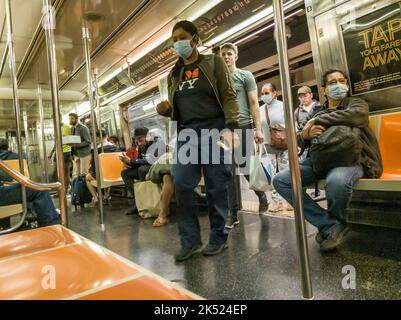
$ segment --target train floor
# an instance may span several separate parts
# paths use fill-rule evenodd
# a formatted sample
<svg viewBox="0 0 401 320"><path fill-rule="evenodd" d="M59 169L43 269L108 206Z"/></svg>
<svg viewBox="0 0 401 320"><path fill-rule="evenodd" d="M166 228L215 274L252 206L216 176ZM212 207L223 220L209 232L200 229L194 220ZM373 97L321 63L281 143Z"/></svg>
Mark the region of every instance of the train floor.
<svg viewBox="0 0 401 320"><path fill-rule="evenodd" d="M126 216L123 211L127 209L127 201L123 199L113 199L111 206L105 207L105 217L106 231L102 232L99 223L98 208L79 208L76 212L70 208L69 227L80 234L152 271L169 280L177 283L197 294L208 299L301 299L301 281L294 222L291 218L271 216L242 212L240 216L241 223L230 232L228 243L229 247L222 254L211 257L205 257L199 254L184 263L176 263L173 256L179 248L179 240L176 221L173 213L169 224L160 228L152 227L153 219L144 220L138 216ZM401 231L371 227L353 226L344 243L337 251L329 254L322 254L314 240L316 230L308 224L307 230L312 279L315 299L401 299ZM200 215L203 243L207 242L209 225L207 213L203 211ZM349 288L349 279L355 275L355 289ZM352 266L355 271L353 275Z"/></svg>

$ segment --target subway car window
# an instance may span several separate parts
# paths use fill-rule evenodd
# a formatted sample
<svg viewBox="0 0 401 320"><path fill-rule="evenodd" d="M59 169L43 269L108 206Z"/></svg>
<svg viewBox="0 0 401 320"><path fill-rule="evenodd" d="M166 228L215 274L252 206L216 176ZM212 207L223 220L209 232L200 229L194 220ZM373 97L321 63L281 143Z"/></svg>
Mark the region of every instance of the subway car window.
<svg viewBox="0 0 401 320"><path fill-rule="evenodd" d="M152 316L232 315L253 318L258 308L265 308L264 300L400 300L401 214L401 0L271 0L49 1L4 0L0 2L0 132L0 300L160 300L152 305L142 304L135 306ZM186 302L163 304L164 300L198 300L197 305ZM220 300L216 305L204 304L204 300Z"/></svg>

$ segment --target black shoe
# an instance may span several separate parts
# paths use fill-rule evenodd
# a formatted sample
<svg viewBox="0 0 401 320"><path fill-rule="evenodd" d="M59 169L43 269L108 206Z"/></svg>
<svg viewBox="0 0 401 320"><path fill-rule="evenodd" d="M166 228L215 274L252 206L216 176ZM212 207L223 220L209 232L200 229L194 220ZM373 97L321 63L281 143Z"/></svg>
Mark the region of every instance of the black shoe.
<svg viewBox="0 0 401 320"><path fill-rule="evenodd" d="M132 208L125 212L126 215L134 215L139 214L139 212L136 206Z"/></svg>
<svg viewBox="0 0 401 320"><path fill-rule="evenodd" d="M345 224L339 223L331 228L329 231L330 233L327 237L320 245L320 250L323 252L329 252L334 250L341 244L344 237L348 232L349 231L349 227Z"/></svg>
<svg viewBox="0 0 401 320"><path fill-rule="evenodd" d="M190 248L181 248L180 252L179 253L175 255L175 261L178 262L182 262L189 259L195 254L200 252L201 251L202 243L200 243Z"/></svg>
<svg viewBox="0 0 401 320"><path fill-rule="evenodd" d="M235 226L239 224L240 222L237 216L238 215L234 215L230 214L227 219L225 226L225 228L229 229L233 229L234 227Z"/></svg>
<svg viewBox="0 0 401 320"><path fill-rule="evenodd" d="M224 249L228 248L228 247L227 243L219 244L210 244L210 243L202 250L202 254L205 256L211 256L216 255L222 252Z"/></svg>

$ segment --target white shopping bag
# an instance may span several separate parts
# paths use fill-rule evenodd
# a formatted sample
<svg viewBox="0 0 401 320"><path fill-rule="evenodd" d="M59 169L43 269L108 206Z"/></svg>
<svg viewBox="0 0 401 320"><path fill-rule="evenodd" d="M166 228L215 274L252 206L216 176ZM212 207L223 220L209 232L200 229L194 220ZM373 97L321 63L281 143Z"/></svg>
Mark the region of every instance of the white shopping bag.
<svg viewBox="0 0 401 320"><path fill-rule="evenodd" d="M265 147L265 153L263 155L258 145L255 149L255 155L252 155L250 161L250 178L249 185L251 190L258 191L262 191L264 192L273 190L272 183L274 168L269 157L268 157Z"/></svg>

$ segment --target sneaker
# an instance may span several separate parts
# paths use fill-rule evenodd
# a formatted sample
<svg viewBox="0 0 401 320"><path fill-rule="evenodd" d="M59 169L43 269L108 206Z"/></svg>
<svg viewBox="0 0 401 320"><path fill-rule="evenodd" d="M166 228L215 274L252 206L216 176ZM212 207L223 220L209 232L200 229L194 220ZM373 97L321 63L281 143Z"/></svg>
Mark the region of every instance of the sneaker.
<svg viewBox="0 0 401 320"><path fill-rule="evenodd" d="M189 249L187 248L181 248L180 252L179 253L175 255L175 261L178 262L182 262L189 259L195 254L200 252L201 251L202 243L200 243L196 245Z"/></svg>
<svg viewBox="0 0 401 320"><path fill-rule="evenodd" d="M230 214L227 219L225 226L225 228L229 229L233 229L234 227L235 226L239 224L240 222L237 216L235 215Z"/></svg>
<svg viewBox="0 0 401 320"><path fill-rule="evenodd" d="M210 244L210 243L202 250L202 254L205 256L211 256L216 255L220 253L225 249L228 248L228 244L227 243L219 244Z"/></svg>
<svg viewBox="0 0 401 320"><path fill-rule="evenodd" d="M283 210L283 205L280 203L274 202L273 204L269 205L269 212L274 212L272 213L278 212Z"/></svg>
<svg viewBox="0 0 401 320"><path fill-rule="evenodd" d="M320 245L320 250L323 252L327 252L335 250L342 242L342 241L344 237L348 232L349 231L349 227L345 224L339 223L332 227L329 231L330 233L327 237Z"/></svg>

